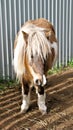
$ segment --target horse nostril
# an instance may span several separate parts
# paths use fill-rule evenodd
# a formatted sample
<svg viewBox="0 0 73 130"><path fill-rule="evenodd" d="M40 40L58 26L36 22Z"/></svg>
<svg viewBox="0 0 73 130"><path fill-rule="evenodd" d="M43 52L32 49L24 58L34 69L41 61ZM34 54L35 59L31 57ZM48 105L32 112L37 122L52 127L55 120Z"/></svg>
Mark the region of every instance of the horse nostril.
<svg viewBox="0 0 73 130"><path fill-rule="evenodd" d="M39 81L39 80L37 78L36 83L37 85Z"/></svg>
<svg viewBox="0 0 73 130"><path fill-rule="evenodd" d="M41 80L37 79L36 78L35 84L37 85L41 85Z"/></svg>

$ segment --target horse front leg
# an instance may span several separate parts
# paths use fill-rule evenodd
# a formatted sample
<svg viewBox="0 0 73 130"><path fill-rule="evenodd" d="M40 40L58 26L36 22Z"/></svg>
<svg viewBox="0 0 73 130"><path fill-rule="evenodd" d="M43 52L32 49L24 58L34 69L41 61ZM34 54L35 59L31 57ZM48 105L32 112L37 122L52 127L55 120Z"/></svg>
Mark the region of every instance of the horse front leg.
<svg viewBox="0 0 73 130"><path fill-rule="evenodd" d="M27 83L23 78L22 83L22 99L21 112L25 112L24 113L28 110L30 103L30 89L28 81Z"/></svg>
<svg viewBox="0 0 73 130"><path fill-rule="evenodd" d="M46 114L47 110L46 103L45 105L46 93L44 91L44 87L40 85L39 84L36 88L36 92L38 96L38 105L39 109L43 115Z"/></svg>

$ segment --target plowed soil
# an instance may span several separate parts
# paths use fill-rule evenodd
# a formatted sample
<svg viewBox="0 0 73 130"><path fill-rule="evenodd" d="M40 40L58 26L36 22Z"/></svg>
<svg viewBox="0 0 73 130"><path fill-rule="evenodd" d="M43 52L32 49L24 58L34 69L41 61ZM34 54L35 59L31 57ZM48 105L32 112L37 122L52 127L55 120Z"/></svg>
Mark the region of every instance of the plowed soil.
<svg viewBox="0 0 73 130"><path fill-rule="evenodd" d="M48 108L47 113L46 115L42 115L38 109L37 102L37 97L34 90L31 93L31 101L30 108L26 114L22 113L21 115L20 111L21 99L22 101L21 91L20 87L14 87L10 89L6 90L7 91L2 94L0 94L0 130L73 130L73 70L69 70L65 72L62 72L56 75L48 76L48 82L46 86L45 85L45 90L47 94L46 100L47 110Z"/></svg>

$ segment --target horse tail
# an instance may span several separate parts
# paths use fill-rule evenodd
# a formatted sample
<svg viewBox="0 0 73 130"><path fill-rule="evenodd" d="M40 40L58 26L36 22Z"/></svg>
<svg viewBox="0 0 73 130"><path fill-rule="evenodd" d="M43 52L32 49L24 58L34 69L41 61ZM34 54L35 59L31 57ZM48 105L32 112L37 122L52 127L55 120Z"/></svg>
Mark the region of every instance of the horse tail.
<svg viewBox="0 0 73 130"><path fill-rule="evenodd" d="M16 47L14 49L14 69L18 79L21 79L22 76L25 72L24 60L25 56L26 44L25 38L24 37L23 32L20 31L17 37L17 41L16 39L14 40L18 43L16 43Z"/></svg>

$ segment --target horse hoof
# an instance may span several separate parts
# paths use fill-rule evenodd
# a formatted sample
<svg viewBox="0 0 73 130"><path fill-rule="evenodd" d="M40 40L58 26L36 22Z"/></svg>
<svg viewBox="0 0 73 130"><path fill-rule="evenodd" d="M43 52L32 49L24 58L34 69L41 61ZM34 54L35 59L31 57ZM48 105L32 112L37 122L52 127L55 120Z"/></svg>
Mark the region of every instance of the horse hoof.
<svg viewBox="0 0 73 130"><path fill-rule="evenodd" d="M40 111L42 114L43 115L47 114L48 113L44 110L40 110Z"/></svg>
<svg viewBox="0 0 73 130"><path fill-rule="evenodd" d="M26 105L22 104L21 107L21 113L26 113L29 107L30 106Z"/></svg>
<svg viewBox="0 0 73 130"><path fill-rule="evenodd" d="M21 115L23 112L24 114L28 111L26 110L22 110L20 111Z"/></svg>
<svg viewBox="0 0 73 130"><path fill-rule="evenodd" d="M38 109L41 111L42 115L48 114L47 113L47 108L44 104L44 106Z"/></svg>
<svg viewBox="0 0 73 130"><path fill-rule="evenodd" d="M47 112L42 110L42 112L41 110L42 115L46 115L47 113Z"/></svg>

